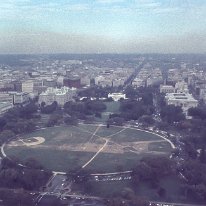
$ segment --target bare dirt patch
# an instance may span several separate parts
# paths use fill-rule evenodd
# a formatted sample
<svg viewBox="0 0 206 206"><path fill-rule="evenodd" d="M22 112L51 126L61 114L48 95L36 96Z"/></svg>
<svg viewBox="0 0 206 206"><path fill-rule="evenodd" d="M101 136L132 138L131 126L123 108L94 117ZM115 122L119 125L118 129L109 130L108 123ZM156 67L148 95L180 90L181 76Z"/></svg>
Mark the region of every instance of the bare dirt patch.
<svg viewBox="0 0 206 206"><path fill-rule="evenodd" d="M30 138L24 139L20 139L16 141L11 141L8 145L8 146L12 147L25 146L29 146L27 147L39 145L45 142L45 138L43 137L32 137Z"/></svg>
<svg viewBox="0 0 206 206"><path fill-rule="evenodd" d="M20 140L13 142L11 142L8 146L12 147L21 146L31 146L35 148L44 149L53 149L61 151L67 151L92 152L96 152L101 148L103 143L101 139L96 140L96 142L87 142L85 148L85 144L64 144L60 146L56 145L42 145L43 141L43 139L38 138L38 142L27 142ZM139 154L141 153L145 153L149 152L148 147L148 145L152 142L159 142L157 141L151 141L131 142L125 142L120 144L110 141L108 143L101 152L104 153L123 154L127 152L131 152Z"/></svg>

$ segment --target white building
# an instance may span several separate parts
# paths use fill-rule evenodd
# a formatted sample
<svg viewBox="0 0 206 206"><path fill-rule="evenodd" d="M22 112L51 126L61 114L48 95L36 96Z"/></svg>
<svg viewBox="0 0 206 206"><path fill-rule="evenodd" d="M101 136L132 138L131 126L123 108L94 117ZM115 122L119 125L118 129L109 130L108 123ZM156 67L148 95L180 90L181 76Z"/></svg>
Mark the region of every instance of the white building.
<svg viewBox="0 0 206 206"><path fill-rule="evenodd" d="M111 76L97 76L95 79L95 84L100 86L105 87L109 86L112 87L113 83L112 78L109 77Z"/></svg>
<svg viewBox="0 0 206 206"><path fill-rule="evenodd" d="M123 80L125 79L120 78L116 79L118 78L114 79L113 80L112 84L114 88L115 87L123 86L125 81Z"/></svg>
<svg viewBox="0 0 206 206"><path fill-rule="evenodd" d="M144 80L139 78L135 78L132 82L132 86L137 87L137 88L140 87L144 87L145 85L145 81Z"/></svg>
<svg viewBox="0 0 206 206"><path fill-rule="evenodd" d="M160 85L160 93L166 93L164 94L169 93L174 93L175 92L175 88L171 85Z"/></svg>
<svg viewBox="0 0 206 206"><path fill-rule="evenodd" d="M199 96L200 100L203 100L205 104L206 102L206 88L200 88L200 92Z"/></svg>
<svg viewBox="0 0 206 206"><path fill-rule="evenodd" d="M126 99L126 94L120 93L109 93L108 96L108 98L111 98L115 101L119 101L121 99Z"/></svg>
<svg viewBox="0 0 206 206"><path fill-rule="evenodd" d="M42 104L40 103L45 102L47 104L51 104L55 101L60 105L62 106L67 102L71 100L76 94L76 89L74 88L65 87L59 88L61 89L49 87L47 90L39 95L39 104Z"/></svg>
<svg viewBox="0 0 206 206"><path fill-rule="evenodd" d="M176 82L182 79L182 78L178 69L169 69L168 72L168 81Z"/></svg>
<svg viewBox="0 0 206 206"><path fill-rule="evenodd" d="M34 89L34 84L32 80L28 80L23 82L22 83L22 92L33 93Z"/></svg>
<svg viewBox="0 0 206 206"><path fill-rule="evenodd" d="M167 93L165 97L166 101L167 104L170 105L181 106L183 110L184 113L187 114L188 109L193 107L197 107L198 105L198 101L194 99L192 95L188 93Z"/></svg>
<svg viewBox="0 0 206 206"><path fill-rule="evenodd" d="M177 93L188 93L189 92L188 85L185 81L178 81L175 85L175 89Z"/></svg>
<svg viewBox="0 0 206 206"><path fill-rule="evenodd" d="M13 108L13 104L8 102L0 102L0 115L4 114L6 112L10 109Z"/></svg>
<svg viewBox="0 0 206 206"><path fill-rule="evenodd" d="M13 97L10 93L6 92L0 92L0 101L4 102L8 102L13 104Z"/></svg>
<svg viewBox="0 0 206 206"><path fill-rule="evenodd" d="M13 103L16 104L21 104L25 103L29 101L29 93L23 92L17 93L19 92L15 92L13 95Z"/></svg>
<svg viewBox="0 0 206 206"><path fill-rule="evenodd" d="M84 76L81 77L80 81L81 85L85 86L89 86L90 84L90 80L89 76L84 75Z"/></svg>
<svg viewBox="0 0 206 206"><path fill-rule="evenodd" d="M57 85L59 86L63 86L63 84L64 76L59 76L57 79Z"/></svg>

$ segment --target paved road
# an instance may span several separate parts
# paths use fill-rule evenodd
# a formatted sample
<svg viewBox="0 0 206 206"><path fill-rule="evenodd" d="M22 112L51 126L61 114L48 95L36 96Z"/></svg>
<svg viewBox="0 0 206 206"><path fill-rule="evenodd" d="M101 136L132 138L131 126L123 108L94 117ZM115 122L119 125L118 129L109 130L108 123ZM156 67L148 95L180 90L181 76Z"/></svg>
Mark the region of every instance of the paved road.
<svg viewBox="0 0 206 206"><path fill-rule="evenodd" d="M152 203L156 204L158 206L204 206L206 205L196 204L192 204L178 203L173 203L163 202L152 201L150 202L152 206Z"/></svg>

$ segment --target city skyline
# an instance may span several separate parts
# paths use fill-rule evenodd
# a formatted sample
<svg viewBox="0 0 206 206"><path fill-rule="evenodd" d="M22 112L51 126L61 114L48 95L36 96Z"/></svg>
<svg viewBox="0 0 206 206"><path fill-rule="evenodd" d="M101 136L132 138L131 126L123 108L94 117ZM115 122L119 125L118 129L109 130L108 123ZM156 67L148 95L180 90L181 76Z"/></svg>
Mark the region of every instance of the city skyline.
<svg viewBox="0 0 206 206"><path fill-rule="evenodd" d="M184 0L182 1L174 0L86 0L71 1L61 0L43 1L37 0L1 0L0 9L0 54L21 53L206 53L206 3L202 0Z"/></svg>

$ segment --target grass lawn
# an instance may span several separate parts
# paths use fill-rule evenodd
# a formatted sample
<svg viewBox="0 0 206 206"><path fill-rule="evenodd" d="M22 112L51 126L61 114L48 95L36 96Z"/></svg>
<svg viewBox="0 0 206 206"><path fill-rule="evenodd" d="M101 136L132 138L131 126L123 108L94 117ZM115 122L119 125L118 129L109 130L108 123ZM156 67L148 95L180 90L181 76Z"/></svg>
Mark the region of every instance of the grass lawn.
<svg viewBox="0 0 206 206"><path fill-rule="evenodd" d="M95 116L95 121L100 122L106 122L108 120L110 112L111 113L119 113L120 102L104 102L104 103L107 107L107 108L106 110L102 112L102 117L100 118L96 118Z"/></svg>
<svg viewBox="0 0 206 206"><path fill-rule="evenodd" d="M122 130L124 128L120 127L117 127L111 126L108 128L105 126L103 126L99 128L96 134L102 137L106 137L112 135L113 135L118 132Z"/></svg>
<svg viewBox="0 0 206 206"><path fill-rule="evenodd" d="M68 126L54 127L36 131L32 133L23 135L22 138L41 137L45 137L45 142L40 145L28 147L29 146L12 146L14 147L6 146L5 149L5 153L9 156L15 156L23 160L33 157L42 163L46 168L58 171L66 171L70 168L71 169L82 166L91 159L106 141L94 135L91 141L92 133L97 130L98 125L84 125L80 124L78 127ZM130 170L136 162L138 162L143 157L148 154L143 152L139 154L130 152L120 153L106 153L100 152L87 167L95 172L112 172L120 170ZM153 134L133 129L127 129L121 132L120 131L125 128L111 126L110 128L106 128L106 126L101 126L98 130L96 134L102 137L106 137L110 135L115 135L109 138L116 143L145 141L154 140L161 140L161 138ZM166 142L149 143L149 151L163 151L167 152L171 150L170 145ZM96 146L91 150L83 150L81 149L88 146L85 143L89 141ZM66 148L74 147L77 145L81 150L72 151Z"/></svg>
<svg viewBox="0 0 206 206"><path fill-rule="evenodd" d="M93 172L116 172L122 170L120 171L131 170L134 166L134 165L138 163L139 160L147 155L148 154L136 154L129 152L130 153L120 154L102 153L101 153L96 157L95 161L91 162L91 164L86 168L93 170L95 171Z"/></svg>
<svg viewBox="0 0 206 206"><path fill-rule="evenodd" d="M164 141L165 142L154 142L149 144L148 146L148 150L150 151L165 152L171 152L172 150L171 146L168 142Z"/></svg>
<svg viewBox="0 0 206 206"><path fill-rule="evenodd" d="M116 102L112 101L114 102L105 102L105 103L107 107L106 112L117 113L119 112L120 104L120 102Z"/></svg>
<svg viewBox="0 0 206 206"><path fill-rule="evenodd" d="M129 142L144 141L161 140L163 140L160 137L151 133L146 132L135 129L130 128L125 130L119 135L119 134L113 136L112 139L113 141L120 142Z"/></svg>
<svg viewBox="0 0 206 206"><path fill-rule="evenodd" d="M140 182L137 184L132 184L132 180L116 181L101 181L97 182L93 181L89 182L89 189L85 190L79 185L74 185L73 190L79 192L83 192L93 196L99 196L104 198L113 197L118 194L120 195L124 190L125 189L131 189L136 195L137 196L144 197L149 200L167 202L180 202L185 203L181 189L181 180L174 176L168 176L170 177L165 177L160 180L159 185L161 187L165 189L166 193L165 197L160 197L158 194L158 188L155 188L151 186L148 182Z"/></svg>
<svg viewBox="0 0 206 206"><path fill-rule="evenodd" d="M66 172L69 170L74 169L80 167L88 161L94 154L95 153L83 152L64 151L52 150L38 149L32 148L18 147L7 151L7 155L12 156L18 157L20 159L24 162L26 159L30 158L34 158L38 160L44 167L50 170Z"/></svg>

